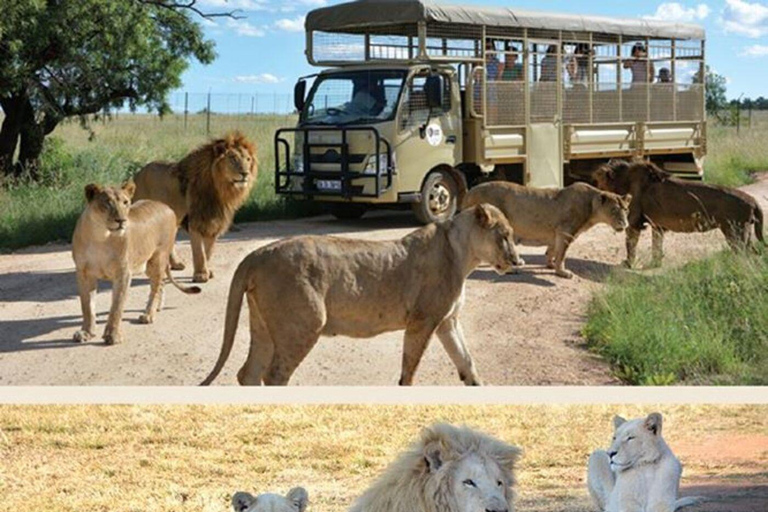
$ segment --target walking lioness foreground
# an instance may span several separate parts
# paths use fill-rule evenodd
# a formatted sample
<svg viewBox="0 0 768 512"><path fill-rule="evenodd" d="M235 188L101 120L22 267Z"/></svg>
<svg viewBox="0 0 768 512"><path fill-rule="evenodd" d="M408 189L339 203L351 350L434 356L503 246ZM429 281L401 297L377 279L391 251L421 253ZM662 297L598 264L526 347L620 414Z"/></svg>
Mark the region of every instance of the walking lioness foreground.
<svg viewBox="0 0 768 512"><path fill-rule="evenodd" d="M459 318L466 277L482 262L490 263L501 274L522 263L515 249L512 229L502 212L490 205L479 205L443 223L428 225L399 240L386 242L353 240L326 236L303 236L276 242L252 252L238 266L230 287L222 349L216 365L202 385L211 384L225 364L233 345L243 298L247 294L250 317L251 343L247 360L238 373L238 381L245 385L285 385L321 335L366 338L390 331L405 330L400 384L409 385L431 337L436 333L458 370L460 378L468 385L479 385L480 380L464 340Z"/></svg>
<svg viewBox="0 0 768 512"><path fill-rule="evenodd" d="M479 185L470 190L464 199L462 207L467 208L482 203L489 203L499 208L508 218L514 230L516 242L522 245L547 246L546 255L547 266L554 269L557 276L571 278L573 274L564 267L566 251L572 242L582 233L599 223L606 223L617 231L623 231L628 225L627 217L631 196L621 196L608 192L604 192L584 183L576 183L563 189L549 189L526 187L508 182L495 181Z"/></svg>
<svg viewBox="0 0 768 512"><path fill-rule="evenodd" d="M186 293L200 293L199 287L182 287L175 282L170 272L169 258L175 240L177 224L174 212L164 204L153 201L141 201L130 205L135 186L131 181L120 188L104 187L92 184L85 187L85 192L88 203L76 226L73 237L73 254L83 315L83 327L75 333L74 340L78 342L87 341L95 336L95 317L93 311L98 279L113 281L112 303L103 338L108 345L122 342L120 325L123 307L131 281L131 273L139 271L144 267L151 284L150 296L145 313L138 319L143 323L151 323L162 302L164 277L168 277L177 288Z"/></svg>

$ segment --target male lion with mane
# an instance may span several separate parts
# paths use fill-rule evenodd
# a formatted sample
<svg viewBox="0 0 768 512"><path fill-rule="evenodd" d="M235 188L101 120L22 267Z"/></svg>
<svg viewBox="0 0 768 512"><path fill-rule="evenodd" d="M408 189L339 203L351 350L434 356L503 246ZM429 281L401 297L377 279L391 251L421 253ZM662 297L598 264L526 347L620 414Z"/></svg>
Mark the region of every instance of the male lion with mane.
<svg viewBox="0 0 768 512"><path fill-rule="evenodd" d="M438 424L423 430L420 439L387 468L385 472L351 507L350 512L514 512L514 471L521 452L519 448L465 427L461 428L445 424Z"/></svg>
<svg viewBox="0 0 768 512"><path fill-rule="evenodd" d="M134 178L137 187L134 200L150 199L162 202L170 206L176 214L178 224L184 226L189 233L194 265L193 282L205 282L214 276L209 266L216 240L230 227L235 213L246 199L257 177L257 163L254 145L238 132L234 132L201 146L176 163L166 162L152 162L141 169ZM171 256L172 267L175 271L184 269L184 265L174 251Z"/></svg>
<svg viewBox="0 0 768 512"><path fill-rule="evenodd" d="M609 451L597 450L590 456L588 466L588 489L599 512L673 512L702 500L691 497L678 499L679 484L682 472L682 466L662 437L662 416L658 413L653 413L645 418L628 421L618 416L614 418L615 431Z"/></svg>
<svg viewBox="0 0 768 512"><path fill-rule="evenodd" d="M757 240L764 242L762 209L752 196L737 189L679 179L662 170L652 163L640 160L631 162L620 160L614 160L598 168L593 174L593 178L600 189L622 194L632 194L629 212L629 226L626 232L627 267L633 267L636 257L636 249L641 230L649 223L652 228L652 266L660 266L663 258L663 239L665 231L682 232L704 232L719 228L732 249L741 249L750 245L752 227Z"/></svg>
<svg viewBox="0 0 768 512"><path fill-rule="evenodd" d="M199 287L183 287L177 284L170 272L170 256L176 236L177 226L173 211L164 204L154 201L140 201L130 205L135 186L131 181L118 188L90 184L85 187L85 193L88 203L77 223L73 236L73 255L83 316L83 327L74 334L74 341L83 342L95 337L95 318L93 310L99 279L111 280L113 286L112 303L103 338L108 345L122 342L120 325L123 307L131 281L131 274L144 268L151 285L150 295L146 310L138 319L143 323L152 323L156 312L162 307L164 277L168 277L174 286L185 293L200 293Z"/></svg>
<svg viewBox="0 0 768 512"><path fill-rule="evenodd" d="M297 487L290 490L286 496L271 493L267 493L256 496L246 492L236 492L233 496L231 502L234 512L305 512L308 502L308 493L303 487Z"/></svg>
<svg viewBox="0 0 768 512"><path fill-rule="evenodd" d="M557 276L570 279L574 274L565 268L565 255L570 245L581 234L597 224L604 223L619 231L623 231L627 226L627 213L631 198L601 191L585 183L576 183L562 189L549 189L529 187L507 182L495 181L475 186L464 198L462 207L466 208L481 203L489 203L499 208L507 217L515 232L516 243L523 245L546 246L546 262L548 267L554 269Z"/></svg>
<svg viewBox="0 0 768 512"><path fill-rule="evenodd" d="M397 241L364 241L325 236L301 236L272 243L253 252L240 263L232 279L227 303L223 345L214 369L201 385L209 385L222 369L232 349L243 299L247 295L250 317L251 341L249 355L237 379L243 385L285 385L321 336L345 335L357 338L367 338L386 332L405 330L400 385L411 385L418 365L433 334L437 335L466 385L479 385L480 381L471 356L465 345L459 315L464 299L464 283L469 274L482 262L489 262L501 274L522 263L514 246L512 229L503 214L492 205L479 205L443 223L428 225Z"/></svg>

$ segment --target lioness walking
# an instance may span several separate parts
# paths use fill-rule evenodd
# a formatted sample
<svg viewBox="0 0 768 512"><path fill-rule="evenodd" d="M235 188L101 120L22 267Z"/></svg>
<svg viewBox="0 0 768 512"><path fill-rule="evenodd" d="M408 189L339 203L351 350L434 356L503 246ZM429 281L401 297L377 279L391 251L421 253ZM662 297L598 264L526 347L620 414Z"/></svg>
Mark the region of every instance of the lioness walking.
<svg viewBox="0 0 768 512"><path fill-rule="evenodd" d="M170 273L169 257L175 240L177 227L174 212L164 204L153 201L139 201L131 206L131 199L136 187L131 181L119 188L107 187L92 184L85 186L85 193L88 203L77 223L73 236L73 257L76 267L77 280L83 315L83 327L74 334L74 341L83 342L95 337L95 317L93 311L98 279L112 280L112 305L103 338L107 344L115 344L123 341L120 326L123 307L131 281L131 273L139 271L144 267L151 284L150 295L146 310L138 319L143 323L152 323L156 312L161 308L163 293L163 282L166 275L179 290L185 293L200 293L199 287L183 287L177 284Z"/></svg>
<svg viewBox="0 0 768 512"><path fill-rule="evenodd" d="M223 345L214 369L202 384L210 384L223 368L233 345L243 298L247 294L250 317L251 341L248 358L238 373L238 382L245 385L285 385L321 335L366 338L390 331L405 329L400 385L409 385L431 337L436 333L458 370L461 380L468 385L481 384L472 359L465 345L459 318L466 277L482 262L489 262L500 274L522 263L515 248L512 229L503 214L491 205L479 205L444 223L428 225L397 241L380 242L352 240L326 236L303 236L276 242L252 252L239 265L232 280L227 305Z"/></svg>
<svg viewBox="0 0 768 512"><path fill-rule="evenodd" d="M643 161L628 162L621 160L613 160L594 171L593 178L599 188L621 194L630 193L632 197L629 214L629 227L626 232L626 266L633 267L636 257L636 249L641 231L648 223L652 228L652 266L660 266L663 258L663 240L665 231L682 232L704 232L719 228L732 249L745 248L751 244L751 234L754 227L755 238L764 243L763 226L764 222L762 209L753 197L737 189L678 179L649 162Z"/></svg>
<svg viewBox="0 0 768 512"><path fill-rule="evenodd" d="M585 183L576 183L562 189L550 189L527 187L508 182L494 181L475 186L465 197L462 207L466 208L482 203L489 203L499 208L508 218L515 232L516 242L522 245L547 246L546 261L548 267L554 269L558 277L570 278L574 275L564 267L566 251L579 235L599 223L604 223L621 232L627 227L627 215L631 196L621 197L613 193L601 191Z"/></svg>

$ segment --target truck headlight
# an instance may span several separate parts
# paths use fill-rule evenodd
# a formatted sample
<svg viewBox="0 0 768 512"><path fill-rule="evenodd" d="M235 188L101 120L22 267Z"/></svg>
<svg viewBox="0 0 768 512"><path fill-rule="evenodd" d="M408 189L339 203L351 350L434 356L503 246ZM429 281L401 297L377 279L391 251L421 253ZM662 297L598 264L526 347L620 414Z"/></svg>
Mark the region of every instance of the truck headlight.
<svg viewBox="0 0 768 512"><path fill-rule="evenodd" d="M292 168L293 172L302 174L304 171L304 161L303 154L294 154L292 164Z"/></svg>
<svg viewBox="0 0 768 512"><path fill-rule="evenodd" d="M364 174L376 174L376 168L377 156L369 156L367 164L364 170ZM387 171L388 158L386 153L382 153L378 155L380 175L386 175ZM395 168L395 164L394 153L391 161L393 174Z"/></svg>

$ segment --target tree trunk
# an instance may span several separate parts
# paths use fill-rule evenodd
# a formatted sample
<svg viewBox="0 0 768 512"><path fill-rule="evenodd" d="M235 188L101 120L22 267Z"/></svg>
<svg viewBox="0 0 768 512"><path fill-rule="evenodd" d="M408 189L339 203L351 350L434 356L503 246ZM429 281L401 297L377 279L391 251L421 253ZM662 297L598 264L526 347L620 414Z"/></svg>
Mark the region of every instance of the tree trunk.
<svg viewBox="0 0 768 512"><path fill-rule="evenodd" d="M23 99L20 97L13 97L9 98L0 98L0 102L5 116L0 131L0 173L9 176L13 173L13 158L20 134L21 130L23 113Z"/></svg>
<svg viewBox="0 0 768 512"><path fill-rule="evenodd" d="M40 176L39 169L39 158L43 148L45 136L52 132L55 127L58 123L58 118L46 113L42 121L36 121L34 108L28 100L25 105L24 112L20 134L20 143L17 176L25 172L33 181L39 181Z"/></svg>

